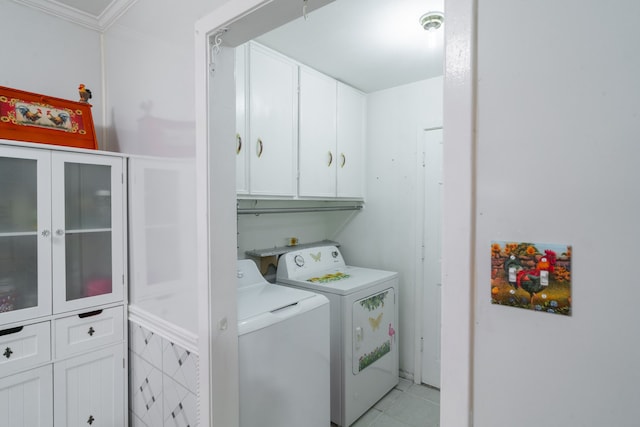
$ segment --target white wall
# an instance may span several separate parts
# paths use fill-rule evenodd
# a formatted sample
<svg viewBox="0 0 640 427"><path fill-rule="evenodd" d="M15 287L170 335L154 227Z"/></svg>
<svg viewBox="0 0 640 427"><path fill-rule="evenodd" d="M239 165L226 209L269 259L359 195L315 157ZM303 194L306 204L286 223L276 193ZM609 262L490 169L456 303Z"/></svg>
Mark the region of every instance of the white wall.
<svg viewBox="0 0 640 427"><path fill-rule="evenodd" d="M195 55L193 38L196 20L215 6L206 1L190 2L189 7L169 1L152 1L138 0L104 35L109 138L106 144L106 149L142 156L132 162L131 182L133 199L130 205L132 213L131 232L132 239L131 264L131 311L142 310L143 314L181 328L195 341L198 333L196 270L196 192L195 157L196 135L194 69ZM144 177L151 168L155 171L154 176L160 178L159 171L177 178L169 182L144 181ZM175 210L169 218L162 219L166 231L160 240L157 220L164 215L153 209ZM150 272L166 271L166 277L155 277L152 281Z"/></svg>
<svg viewBox="0 0 640 427"><path fill-rule="evenodd" d="M415 270L416 266L415 239L420 237L415 231L419 225L416 217L417 187L417 143L423 129L442 125L442 78L438 77L373 93L368 95L366 184L367 194L365 209L352 219L350 224L335 236L343 245L343 253L348 263L361 266L396 271L400 273L399 337L400 349L400 368L404 376L414 376L414 362Z"/></svg>
<svg viewBox="0 0 640 427"><path fill-rule="evenodd" d="M640 14L640 3L630 0L607 3L605 10L599 1L572 1L510 2L487 0L478 3L477 202L474 397L474 426L637 426L640 415L638 383L640 379L640 342L637 331L640 315L636 305L640 294L635 268L640 231L640 194L636 186L640 178L637 161L640 157L640 84L640 54L637 48L637 18ZM573 244L573 316L567 317L490 305L489 244L492 239Z"/></svg>
<svg viewBox="0 0 640 427"><path fill-rule="evenodd" d="M0 0L0 11L2 18L0 29L0 38L3 42L0 77L0 85L12 88L75 101L79 100L77 87L83 82L92 92L92 114L100 148L105 144L102 140L103 120L103 108L101 46L99 33L8 0Z"/></svg>

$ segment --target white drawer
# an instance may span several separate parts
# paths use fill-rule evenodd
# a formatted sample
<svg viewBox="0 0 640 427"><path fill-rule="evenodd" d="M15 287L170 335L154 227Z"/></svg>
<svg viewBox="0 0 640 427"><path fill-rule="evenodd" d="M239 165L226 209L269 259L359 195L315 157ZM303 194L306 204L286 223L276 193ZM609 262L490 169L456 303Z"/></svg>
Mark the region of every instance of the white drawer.
<svg viewBox="0 0 640 427"><path fill-rule="evenodd" d="M55 354L56 358L61 358L106 345L123 341L124 333L123 306L117 306L112 308L88 312L55 320Z"/></svg>
<svg viewBox="0 0 640 427"><path fill-rule="evenodd" d="M50 321L35 324L0 330L0 377L18 372L32 367L38 364L50 361L51 357L50 342Z"/></svg>

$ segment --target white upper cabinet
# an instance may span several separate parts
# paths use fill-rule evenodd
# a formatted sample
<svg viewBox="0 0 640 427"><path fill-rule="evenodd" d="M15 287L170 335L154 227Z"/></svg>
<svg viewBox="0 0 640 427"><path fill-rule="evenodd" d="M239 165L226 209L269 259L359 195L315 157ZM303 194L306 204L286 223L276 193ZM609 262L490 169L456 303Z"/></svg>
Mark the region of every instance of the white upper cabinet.
<svg viewBox="0 0 640 427"><path fill-rule="evenodd" d="M50 153L44 150L32 150L14 147L0 147L0 324L6 324L51 314L51 209L50 178Z"/></svg>
<svg viewBox="0 0 640 427"><path fill-rule="evenodd" d="M0 324L6 324L63 312L123 300L124 282L123 158L117 157L5 146L0 146Z"/></svg>
<svg viewBox="0 0 640 427"><path fill-rule="evenodd" d="M251 43L249 58L249 137L245 148L249 151L249 190L252 195L267 196L283 196L292 197L296 195L298 108L298 67L296 63L285 57L261 46Z"/></svg>
<svg viewBox="0 0 640 427"><path fill-rule="evenodd" d="M366 121L366 99L364 94L338 81L337 90L337 158L336 164L337 170L337 196L341 198L364 198L365 141L366 135L365 131Z"/></svg>
<svg viewBox="0 0 640 427"><path fill-rule="evenodd" d="M364 94L328 76L294 61L261 45L252 42L235 48L236 124L236 192L238 196L264 198L364 199L365 132L366 99Z"/></svg>
<svg viewBox="0 0 640 427"><path fill-rule="evenodd" d="M124 278L124 256L123 159L119 157L101 156L79 153L53 152L51 182L52 190L52 228L51 233L53 272L53 313L59 313L123 300Z"/></svg>
<svg viewBox="0 0 640 427"><path fill-rule="evenodd" d="M300 71L299 131L299 197L327 197L331 198L336 196L336 166L339 160L336 149L336 80L307 67L301 66Z"/></svg>
<svg viewBox="0 0 640 427"><path fill-rule="evenodd" d="M249 161L247 141L248 128L248 124L246 112L247 98L247 90L246 92L248 74L246 65L247 65L248 48L246 44L235 48L235 77L236 99L236 136L235 140L236 162L236 192L240 195L245 195L249 193L249 180L248 176L249 170Z"/></svg>

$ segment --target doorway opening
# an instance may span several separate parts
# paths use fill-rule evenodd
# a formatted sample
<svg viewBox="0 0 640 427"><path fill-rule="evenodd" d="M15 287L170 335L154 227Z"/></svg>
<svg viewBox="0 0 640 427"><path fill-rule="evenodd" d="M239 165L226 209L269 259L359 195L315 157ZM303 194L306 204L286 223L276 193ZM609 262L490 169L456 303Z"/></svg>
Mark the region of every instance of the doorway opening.
<svg viewBox="0 0 640 427"><path fill-rule="evenodd" d="M420 328L422 328L422 324L414 321L418 316L416 307L412 307L411 310L413 315L407 316L412 320L409 322L404 322L413 324L404 328L407 332L411 332L411 334L404 335L404 339L408 341L413 341L413 345L409 348L415 348L418 344L418 340L422 341L424 337ZM222 49L229 48L234 48L240 44L245 42L249 40L249 38L242 40L242 37L238 36L238 32L232 34L235 28L234 23L229 25L229 30L222 34ZM265 34L256 34L252 35L250 39L253 40L257 39L259 42L263 42L265 44L269 42L269 38L265 31L262 32ZM223 126L224 130L221 127L220 130L225 136L231 136L230 140L236 140L232 136L236 134L235 129L229 129ZM418 253L410 255L413 259L412 264L413 268L416 269L420 268L420 265L418 261L421 257L421 254ZM415 289L408 290L405 298L413 304L415 303L415 299L410 298L409 295L411 295L411 297L415 296ZM422 366L421 370L425 371L423 364L423 360L417 360L414 356L413 365L415 366L419 364ZM413 222L406 223L405 226L415 226L417 221L421 221L421 219L415 218ZM216 58L217 66L225 67L220 62L225 60L221 57L217 59ZM424 382L424 376L419 378L412 378L416 382ZM314 19L314 13L310 12L308 17L309 21ZM313 53L314 49L311 48L312 45L307 45L306 51L309 51ZM371 202L369 205L369 209L373 209L376 204ZM418 15L415 20L417 25L420 15ZM331 28L331 31L335 31L338 32L337 28ZM303 44L299 40L294 38L298 43L296 44ZM212 96L213 101L220 98ZM370 89L375 93L378 89ZM442 65L440 65L440 71L442 74ZM423 5L428 2L420 1ZM275 44L272 44L271 48L275 48ZM413 374L415 374L417 370L413 369ZM322 39L316 43L320 43L324 40ZM379 90L383 91L389 88L380 89ZM439 386L439 382L438 384L430 384L432 385ZM427 125L430 123L425 119ZM396 45L397 49L401 45ZM440 50L444 49L440 45ZM383 56L379 53L378 51L378 56ZM353 251L354 252L358 251L355 248ZM351 3L349 2L340 2L343 3ZM276 42L270 41L271 44ZM416 3L412 2L408 1L408 3ZM300 58L292 58L298 60ZM417 145L409 143L413 146ZM330 4L327 8L331 7ZM393 159L389 160L393 162ZM407 274L408 277L411 274ZM288 38L291 39L290 35ZM416 352L411 352L414 354ZM370 0L367 1L370 3ZM442 6L439 8L442 9ZM440 53L442 56L442 52ZM423 124L423 128L425 127ZM414 159L411 160L415 161Z"/></svg>

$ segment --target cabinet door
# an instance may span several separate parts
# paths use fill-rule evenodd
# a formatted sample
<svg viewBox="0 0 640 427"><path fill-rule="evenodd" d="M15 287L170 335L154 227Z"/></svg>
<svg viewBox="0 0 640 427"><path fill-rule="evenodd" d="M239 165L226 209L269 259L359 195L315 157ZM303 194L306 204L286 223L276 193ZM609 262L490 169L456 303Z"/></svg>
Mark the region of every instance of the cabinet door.
<svg viewBox="0 0 640 427"><path fill-rule="evenodd" d="M297 92L298 74L297 65L287 58L260 46L251 44L250 49L249 86L250 110L250 140L247 148L250 150L250 187L252 195L281 196L295 196L296 191L297 153Z"/></svg>
<svg viewBox="0 0 640 427"><path fill-rule="evenodd" d="M125 394L124 385L123 344L62 361L54 364L54 379L55 427L109 427L125 425L124 404Z"/></svg>
<svg viewBox="0 0 640 427"><path fill-rule="evenodd" d="M46 315L51 313L51 269L50 174L50 151L12 147L0 147L0 324L15 322Z"/></svg>
<svg viewBox="0 0 640 427"><path fill-rule="evenodd" d="M52 156L52 249L53 271L53 312L58 313L123 300L124 265L123 167L121 158L86 154L54 152Z"/></svg>
<svg viewBox="0 0 640 427"><path fill-rule="evenodd" d="M338 83L337 104L337 196L345 198L364 198L365 133L366 101L364 94L342 83Z"/></svg>
<svg viewBox="0 0 640 427"><path fill-rule="evenodd" d="M247 93L246 89L248 75L246 67L247 63L248 45L244 44L235 48L235 76L236 98L236 137L235 141L236 147L236 190L237 194L249 194L248 166L247 125L247 116L246 99Z"/></svg>
<svg viewBox="0 0 640 427"><path fill-rule="evenodd" d="M53 419L52 368L50 364L42 367L0 379L0 425L14 427L53 427Z"/></svg>
<svg viewBox="0 0 640 427"><path fill-rule="evenodd" d="M299 142L299 196L328 197L336 197L336 164L338 160L336 150L336 80L306 67L300 67L300 108L299 123L300 127Z"/></svg>

